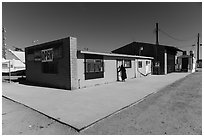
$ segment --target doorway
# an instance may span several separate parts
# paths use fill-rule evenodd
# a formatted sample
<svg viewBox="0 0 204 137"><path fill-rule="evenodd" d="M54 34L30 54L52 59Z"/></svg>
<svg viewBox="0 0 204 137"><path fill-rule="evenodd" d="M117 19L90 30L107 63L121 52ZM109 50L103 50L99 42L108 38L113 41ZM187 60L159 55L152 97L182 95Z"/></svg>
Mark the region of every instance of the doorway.
<svg viewBox="0 0 204 137"><path fill-rule="evenodd" d="M187 72L188 70L188 58L182 58L182 71L183 71Z"/></svg>
<svg viewBox="0 0 204 137"><path fill-rule="evenodd" d="M120 68L120 67L123 63L123 60L121 59L116 60L117 64L116 62L117 67L116 65L117 69L117 81L122 81L121 76L121 72L118 72Z"/></svg>

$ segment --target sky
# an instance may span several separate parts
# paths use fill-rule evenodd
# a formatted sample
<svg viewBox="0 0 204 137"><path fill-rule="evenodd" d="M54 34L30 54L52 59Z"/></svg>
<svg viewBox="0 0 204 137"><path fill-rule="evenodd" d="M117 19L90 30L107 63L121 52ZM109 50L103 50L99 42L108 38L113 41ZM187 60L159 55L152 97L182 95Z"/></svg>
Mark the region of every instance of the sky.
<svg viewBox="0 0 204 137"><path fill-rule="evenodd" d="M191 46L197 44L197 36L200 32L200 43L202 43L202 2L166 2L162 3L156 2L147 2L143 3L139 2L102 2L104 3L98 2L92 3L88 2L84 3L80 2L76 3L70 2L46 3L38 2L20 2L16 3L12 2L2 2L2 24L6 31L5 35L7 47L12 49L12 46L23 48L33 45L55 40L71 36L77 38L77 48L82 50L86 48L90 51L105 52L109 52L117 48L121 47L134 41L150 43L155 43L156 41L155 27L157 21L159 24L159 44L173 46L177 47L183 50L193 50L196 52L197 47ZM39 40L33 44L34 40ZM200 53L202 49L200 46Z"/></svg>

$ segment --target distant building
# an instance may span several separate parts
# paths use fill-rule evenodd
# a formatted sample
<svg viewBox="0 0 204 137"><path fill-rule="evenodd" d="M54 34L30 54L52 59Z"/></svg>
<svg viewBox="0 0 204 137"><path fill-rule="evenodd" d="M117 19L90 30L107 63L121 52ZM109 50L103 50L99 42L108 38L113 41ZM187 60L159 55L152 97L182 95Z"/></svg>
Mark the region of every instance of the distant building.
<svg viewBox="0 0 204 137"><path fill-rule="evenodd" d="M152 57L154 58L153 65L153 74L165 74L170 73L175 71L176 59L177 51L183 51L175 47L163 45L157 45L148 43L138 42L133 42L131 43L126 45L112 51L112 53L124 54L133 55L145 56Z"/></svg>
<svg viewBox="0 0 204 137"><path fill-rule="evenodd" d="M202 68L202 59L198 59L200 60L197 60L197 68Z"/></svg>
<svg viewBox="0 0 204 137"><path fill-rule="evenodd" d="M19 51L14 51L9 49L7 50L6 51L6 59L2 58L2 71L3 75L7 75L9 72L10 71L13 75L22 74L24 73L21 71L25 71L25 52Z"/></svg>
<svg viewBox="0 0 204 137"><path fill-rule="evenodd" d="M72 37L61 39L37 45L25 48L26 62L26 79L31 82L52 87L54 87L71 90L72 89L82 88L91 86L113 82L120 80L120 72L118 72L120 66L123 64L126 69L127 79L146 76L151 75L152 71L152 57L139 56L133 55L118 54L108 53L103 53L87 51L82 51L77 49L77 39Z"/></svg>
<svg viewBox="0 0 204 137"><path fill-rule="evenodd" d="M186 50L184 53L183 51L183 55L177 57L177 65L176 69L177 71L188 72L195 72L196 66L196 60L192 51L191 50L189 55L186 54Z"/></svg>

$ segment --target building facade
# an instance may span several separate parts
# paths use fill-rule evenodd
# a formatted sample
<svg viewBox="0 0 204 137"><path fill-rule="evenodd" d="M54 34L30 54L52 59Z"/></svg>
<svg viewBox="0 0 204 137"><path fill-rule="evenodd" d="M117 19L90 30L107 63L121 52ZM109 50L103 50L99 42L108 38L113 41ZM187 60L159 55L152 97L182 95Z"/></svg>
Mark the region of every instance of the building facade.
<svg viewBox="0 0 204 137"><path fill-rule="evenodd" d="M186 54L186 52L183 52L183 55L177 57L177 65L176 69L177 71L188 72L195 72L196 68L196 60L192 51L191 50L189 55Z"/></svg>
<svg viewBox="0 0 204 137"><path fill-rule="evenodd" d="M121 72L119 72L120 66L123 65L126 69L127 79L129 79L151 75L152 71L152 60L153 58L148 57L136 56L120 54L100 53L96 52L84 51L78 51L77 58L78 72L79 88L100 84L103 84L117 81L121 81Z"/></svg>
<svg viewBox="0 0 204 137"><path fill-rule="evenodd" d="M44 85L51 87L55 87L69 90L88 87L91 86L113 82L121 80L119 68L122 64L126 67L127 79L146 76L151 75L152 71L152 62L153 58L151 57L140 56L120 54L94 52L77 50L77 39L72 37L69 37L61 39L41 44L25 48L26 62L26 79L31 82Z"/></svg>
<svg viewBox="0 0 204 137"><path fill-rule="evenodd" d="M11 74L12 75L24 75L25 73L25 52L17 51L15 51L8 49L6 51L5 49L6 55L6 59L2 58L2 75L9 75L10 72Z"/></svg>
<svg viewBox="0 0 204 137"><path fill-rule="evenodd" d="M153 74L165 74L170 73L175 71L176 59L177 51L183 51L175 47L162 45L157 45L148 43L138 42L133 42L117 49L113 50L112 53L125 54L132 55L136 55L152 57L154 58L153 63Z"/></svg>

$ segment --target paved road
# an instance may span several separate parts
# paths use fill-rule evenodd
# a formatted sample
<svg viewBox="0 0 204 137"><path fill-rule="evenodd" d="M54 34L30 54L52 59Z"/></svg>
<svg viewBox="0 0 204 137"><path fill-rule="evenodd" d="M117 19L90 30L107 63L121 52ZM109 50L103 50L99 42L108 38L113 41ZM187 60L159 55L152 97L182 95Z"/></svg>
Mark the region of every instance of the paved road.
<svg viewBox="0 0 204 137"><path fill-rule="evenodd" d="M162 135L166 134L171 135L202 135L202 72L197 72L189 75L185 78L167 87L153 95L150 96L141 102L117 114L98 123L86 130L81 133L85 134L132 134L141 135L146 134L144 135L153 134Z"/></svg>
<svg viewBox="0 0 204 137"><path fill-rule="evenodd" d="M165 88L157 93L150 96L141 102L123 110L112 116L99 122L84 130L79 133L73 129L68 126L64 125L24 106L19 104L3 98L2 117L2 133L5 134L201 134L202 130L202 122L201 118L202 110L202 103L201 89L202 85L201 78L201 72L197 72L188 76L184 79Z"/></svg>

